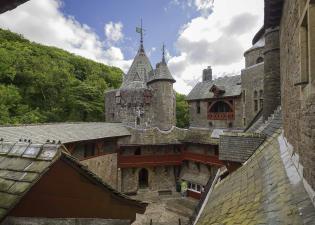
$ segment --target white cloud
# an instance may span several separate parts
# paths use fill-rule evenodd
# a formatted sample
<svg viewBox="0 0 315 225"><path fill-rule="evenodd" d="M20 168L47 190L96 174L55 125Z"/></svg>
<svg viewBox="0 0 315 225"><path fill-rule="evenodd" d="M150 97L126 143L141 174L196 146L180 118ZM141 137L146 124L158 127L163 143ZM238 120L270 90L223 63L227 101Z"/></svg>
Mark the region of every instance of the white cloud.
<svg viewBox="0 0 315 225"><path fill-rule="evenodd" d="M196 7L198 11L200 11L203 16L208 16L211 12L212 14L214 0L195 0L194 4Z"/></svg>
<svg viewBox="0 0 315 225"><path fill-rule="evenodd" d="M105 35L108 41L113 42L117 42L123 39L123 32L122 34L123 24L121 22L115 23L113 23L112 21L108 23L104 26Z"/></svg>
<svg viewBox="0 0 315 225"><path fill-rule="evenodd" d="M19 33L33 41L47 45L58 47L87 58L111 65L120 66L124 70L126 70L130 64L130 61L126 61L120 49L115 47L105 48L103 42L95 32L87 25L81 24L73 17L64 15L60 9L62 5L60 0L32 0L15 9L0 15L0 26L5 29L9 29L14 32ZM122 28L122 24L118 26ZM113 26L117 28L117 24ZM116 34L115 38L118 38Z"/></svg>
<svg viewBox="0 0 315 225"><path fill-rule="evenodd" d="M167 12L169 8L174 7L179 7L183 10L185 11L189 9L193 9L201 13L202 16L207 16L212 12L213 4L214 0L171 0L165 8L164 6L164 11Z"/></svg>
<svg viewBox="0 0 315 225"><path fill-rule="evenodd" d="M211 64L215 76L222 76L235 74L240 74L240 71L244 66L243 52L251 46L251 41L254 35L263 24L263 14L264 4L263 0L241 0L237 1L225 0L215 1L212 9L210 0L194 0L195 6L201 11L203 7L208 8L210 7L213 11L210 15L206 16L202 14L198 17L194 18L188 23L183 25L179 32L179 36L175 44L176 49L178 54L170 58L169 65L171 71L177 79L178 83L175 83L175 89L179 92L184 93L188 93L191 89L192 84L201 79L202 70Z"/></svg>

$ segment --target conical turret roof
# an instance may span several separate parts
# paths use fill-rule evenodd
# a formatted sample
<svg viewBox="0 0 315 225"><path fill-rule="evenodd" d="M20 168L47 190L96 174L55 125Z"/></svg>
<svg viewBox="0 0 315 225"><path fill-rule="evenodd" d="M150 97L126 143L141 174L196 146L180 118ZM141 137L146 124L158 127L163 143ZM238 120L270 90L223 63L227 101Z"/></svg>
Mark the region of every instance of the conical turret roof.
<svg viewBox="0 0 315 225"><path fill-rule="evenodd" d="M146 88L147 86L146 84L149 79L150 81L150 73L151 75L153 73L153 69L149 60L145 53L143 46L144 45L140 45L140 47L137 53L129 70L124 79L124 81L122 85L122 88L129 88L127 89L136 88Z"/></svg>
<svg viewBox="0 0 315 225"><path fill-rule="evenodd" d="M148 82L148 83L153 82L159 80L167 80L172 82L175 83L176 81L171 74L166 63L162 61L156 65L156 69L154 75Z"/></svg>

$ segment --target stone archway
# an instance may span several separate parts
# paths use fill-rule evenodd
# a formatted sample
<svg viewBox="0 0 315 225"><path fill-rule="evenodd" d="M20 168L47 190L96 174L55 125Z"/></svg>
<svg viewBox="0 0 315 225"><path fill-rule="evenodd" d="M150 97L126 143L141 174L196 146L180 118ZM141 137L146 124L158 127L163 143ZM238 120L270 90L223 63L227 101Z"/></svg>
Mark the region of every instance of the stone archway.
<svg viewBox="0 0 315 225"><path fill-rule="evenodd" d="M149 184L148 186L148 170L144 168L143 168L139 171L138 178L138 182L139 188L148 188Z"/></svg>

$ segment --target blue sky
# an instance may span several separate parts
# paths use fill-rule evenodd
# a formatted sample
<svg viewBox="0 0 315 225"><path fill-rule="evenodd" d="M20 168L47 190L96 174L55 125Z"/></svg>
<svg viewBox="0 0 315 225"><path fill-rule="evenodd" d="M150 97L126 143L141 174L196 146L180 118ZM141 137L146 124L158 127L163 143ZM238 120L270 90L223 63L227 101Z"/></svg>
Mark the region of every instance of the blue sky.
<svg viewBox="0 0 315 225"><path fill-rule="evenodd" d="M162 43L166 43L168 64L171 72L177 81L174 85L176 91L187 94L191 89L201 78L202 69L212 65L214 77L238 75L244 67L244 51L251 47L251 40L263 23L264 0L131 0L31 0L13 10L0 15L0 27L23 35L30 40L47 45L61 48L78 55L109 65L120 67L126 73L139 45L139 35L135 31L135 27L139 26L141 17L146 30L145 41L145 48L153 67L161 58L161 51Z"/></svg>
<svg viewBox="0 0 315 225"><path fill-rule="evenodd" d="M183 24L186 24L193 17L198 15L198 13L195 6L190 7L181 5L175 1L163 0L134 0L130 1L122 0L109 1L99 0L93 0L93 5L90 1L82 0L63 0L62 12L67 15L72 15L81 23L86 24L94 29L97 34L102 38L106 39L104 32L104 21L111 21L114 23L122 22L123 26L124 39L117 44L121 49L127 58L133 57L138 47L139 41L139 36L135 31L135 27L140 25L140 19L142 17L144 29L146 30L144 39L146 49L151 52L151 59L153 64L160 60L162 43L164 42L171 54L175 54L176 50L174 44L178 36L178 32ZM153 52L149 50L153 48L157 50Z"/></svg>

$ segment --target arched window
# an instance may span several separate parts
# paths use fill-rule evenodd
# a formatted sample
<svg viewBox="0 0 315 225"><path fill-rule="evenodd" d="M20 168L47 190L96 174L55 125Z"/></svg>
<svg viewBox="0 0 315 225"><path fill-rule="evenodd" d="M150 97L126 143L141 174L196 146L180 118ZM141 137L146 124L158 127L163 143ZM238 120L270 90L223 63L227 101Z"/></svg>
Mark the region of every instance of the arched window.
<svg viewBox="0 0 315 225"><path fill-rule="evenodd" d="M232 107L231 109L230 105L223 101L219 101L215 103L214 103L210 109L209 113L210 112L214 113L221 112L233 112Z"/></svg>
<svg viewBox="0 0 315 225"><path fill-rule="evenodd" d="M258 59L257 57L256 64L261 63L264 61L263 57L259 57Z"/></svg>
<svg viewBox="0 0 315 225"><path fill-rule="evenodd" d="M147 188L148 186L148 170L144 168L142 168L139 172L138 179L139 177L139 188Z"/></svg>
<svg viewBox="0 0 315 225"><path fill-rule="evenodd" d="M259 97L260 97L259 101L260 109L264 108L263 107L263 100L264 102L263 94L263 90L260 90L259 93Z"/></svg>

